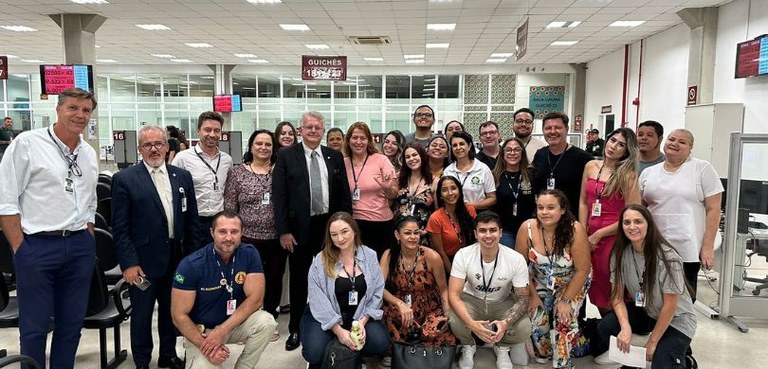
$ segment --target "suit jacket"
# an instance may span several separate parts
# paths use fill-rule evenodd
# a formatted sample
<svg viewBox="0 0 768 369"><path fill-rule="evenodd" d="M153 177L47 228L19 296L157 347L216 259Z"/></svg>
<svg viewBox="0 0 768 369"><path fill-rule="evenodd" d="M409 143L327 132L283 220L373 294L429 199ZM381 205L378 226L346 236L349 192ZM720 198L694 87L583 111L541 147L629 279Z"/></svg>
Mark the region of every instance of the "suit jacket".
<svg viewBox="0 0 768 369"><path fill-rule="evenodd" d="M139 265L148 277L159 277L165 275L169 268L175 268L181 257L199 248L198 241L195 236L199 234L199 224L196 200L191 174L186 170L170 165L166 165L170 180L173 199L172 203L174 215L174 237L182 246L182 250L173 253L168 239L168 220L151 176L143 162L120 171L113 176L112 191L112 229L120 265L123 270ZM187 210L182 212L182 202L186 199Z"/></svg>
<svg viewBox="0 0 768 369"><path fill-rule="evenodd" d="M292 233L299 244L306 244L309 230L311 209L311 202L309 172L302 143L279 150L273 171L272 188L277 235ZM352 212L351 195L345 167L342 154L337 151L324 146L320 147L328 172L329 214L341 211Z"/></svg>

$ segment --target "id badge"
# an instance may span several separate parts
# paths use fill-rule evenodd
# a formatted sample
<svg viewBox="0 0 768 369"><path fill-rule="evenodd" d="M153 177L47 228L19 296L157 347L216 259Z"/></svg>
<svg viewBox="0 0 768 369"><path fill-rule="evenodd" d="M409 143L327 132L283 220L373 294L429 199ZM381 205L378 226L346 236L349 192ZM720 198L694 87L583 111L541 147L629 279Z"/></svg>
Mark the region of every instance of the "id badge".
<svg viewBox="0 0 768 369"><path fill-rule="evenodd" d="M412 296L411 294L407 294L404 301L406 305L410 308L412 307Z"/></svg>
<svg viewBox="0 0 768 369"><path fill-rule="evenodd" d="M187 210L187 201L186 196L183 196L181 200L181 210L182 212L186 212Z"/></svg>
<svg viewBox="0 0 768 369"><path fill-rule="evenodd" d="M355 188L353 191L352 199L353 201L357 201L360 200L360 193L359 188Z"/></svg>
<svg viewBox="0 0 768 369"><path fill-rule="evenodd" d="M514 203L512 209L512 214L513 216L517 216L517 211L518 213L517 209L518 209L517 203Z"/></svg>
<svg viewBox="0 0 768 369"><path fill-rule="evenodd" d="M592 207L591 215L594 217L600 217L601 215L601 203L598 201L600 200L596 200Z"/></svg>
<svg viewBox="0 0 768 369"><path fill-rule="evenodd" d="M231 300L227 300L226 311L226 315L231 315L235 312L237 304L237 301L234 299L229 299Z"/></svg>
<svg viewBox="0 0 768 369"><path fill-rule="evenodd" d="M554 290L555 288L555 279L551 273L550 272L547 276L546 287L550 290Z"/></svg>
<svg viewBox="0 0 768 369"><path fill-rule="evenodd" d="M271 193L267 192L262 195L261 202L262 205L268 205L270 202L271 197Z"/></svg>
<svg viewBox="0 0 768 369"><path fill-rule="evenodd" d="M348 296L348 305L353 306L354 306L358 305L358 292L356 291L349 291Z"/></svg>
<svg viewBox="0 0 768 369"><path fill-rule="evenodd" d="M216 192L220 192L220 189L218 185L218 181L214 181L213 184L213 190Z"/></svg>
<svg viewBox="0 0 768 369"><path fill-rule="evenodd" d="M644 292L640 291L637 291L635 295L635 306L638 307L645 307L645 297Z"/></svg>
<svg viewBox="0 0 768 369"><path fill-rule="evenodd" d="M553 177L549 177L547 180L547 188L548 190L552 190L555 189L555 178Z"/></svg>
<svg viewBox="0 0 768 369"><path fill-rule="evenodd" d="M74 192L73 185L73 180L70 178L65 178L65 191L69 193L73 193Z"/></svg>

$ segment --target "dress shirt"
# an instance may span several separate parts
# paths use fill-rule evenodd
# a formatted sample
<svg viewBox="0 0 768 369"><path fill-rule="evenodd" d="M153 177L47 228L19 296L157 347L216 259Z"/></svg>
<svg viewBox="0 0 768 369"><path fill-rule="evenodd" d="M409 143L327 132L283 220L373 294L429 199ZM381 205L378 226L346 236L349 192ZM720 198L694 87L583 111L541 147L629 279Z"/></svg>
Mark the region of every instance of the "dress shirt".
<svg viewBox="0 0 768 369"><path fill-rule="evenodd" d="M323 213L320 214L328 213L329 209L329 203L328 172L324 156L320 145L315 149L313 150L309 148L302 142L302 146L304 150L305 157L307 168L307 174L310 179L310 190L312 185L310 172L311 168L311 156L313 151L317 151L318 155L318 159L322 181L323 207ZM319 214L310 214L314 216Z"/></svg>
<svg viewBox="0 0 768 369"><path fill-rule="evenodd" d="M166 218L168 218L168 214L170 214L170 218L166 220L168 220L169 237L170 239L174 238L174 221L173 217L174 213L173 204L173 197L172 186L170 180L169 173L165 164L166 163L161 164L158 168L154 168L143 161L144 166L148 171L154 185L154 177L153 170L157 169L160 171L159 175L161 175L163 179L163 183L165 194L162 194L158 192L158 196L166 196L166 197L171 208L169 209L170 213L166 209ZM162 198L161 201L162 204Z"/></svg>
<svg viewBox="0 0 768 369"><path fill-rule="evenodd" d="M223 196L228 174L233 165L233 160L229 154L217 150L216 154L212 156L208 156L197 145L191 148L177 153L172 162L172 165L185 169L191 173L195 190L195 194L198 206L198 212L199 216L212 216L225 209ZM218 168L215 176L219 178L216 191L214 188L215 179L213 171ZM204 164L202 157L208 165Z"/></svg>
<svg viewBox="0 0 768 369"><path fill-rule="evenodd" d="M51 127L24 132L14 139L8 148L0 165L0 215L12 215L21 214L21 228L26 235L47 231L66 230L73 231L86 229L88 223L94 223L97 203L96 188L98 176L98 160L95 150L81 139L73 153L67 147L54 133ZM69 169L64 153L77 155L77 164L82 172L82 176L68 175ZM71 179L71 193L67 189L67 179Z"/></svg>

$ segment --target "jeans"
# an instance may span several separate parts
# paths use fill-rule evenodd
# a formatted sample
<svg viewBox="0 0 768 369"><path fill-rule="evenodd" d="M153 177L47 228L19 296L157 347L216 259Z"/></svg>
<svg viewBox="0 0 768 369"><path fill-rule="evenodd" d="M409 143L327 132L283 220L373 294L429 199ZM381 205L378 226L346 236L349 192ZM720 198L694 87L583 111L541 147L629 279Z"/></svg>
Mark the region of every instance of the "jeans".
<svg viewBox="0 0 768 369"><path fill-rule="evenodd" d="M514 231L508 231L504 230L503 232L502 230L502 235L500 240L500 244L501 244L512 249L515 249L516 239L516 235Z"/></svg>

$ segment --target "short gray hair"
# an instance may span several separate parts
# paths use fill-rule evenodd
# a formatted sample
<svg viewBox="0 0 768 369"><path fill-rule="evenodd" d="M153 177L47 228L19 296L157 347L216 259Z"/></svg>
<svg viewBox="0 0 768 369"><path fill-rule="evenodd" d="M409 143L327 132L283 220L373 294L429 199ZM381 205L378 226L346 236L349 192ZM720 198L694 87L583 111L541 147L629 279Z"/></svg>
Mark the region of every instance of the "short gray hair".
<svg viewBox="0 0 768 369"><path fill-rule="evenodd" d="M309 110L302 113L299 121L302 127L304 124L305 118L310 117L316 118L316 119L320 120L323 124L324 126L325 122L323 115L317 111L313 110Z"/></svg>
<svg viewBox="0 0 768 369"><path fill-rule="evenodd" d="M148 125L143 127L138 131L138 136L139 142L140 144L142 140L142 136L147 132L155 130L161 132L163 136L165 143L169 142L168 141L168 138L166 130L161 127L152 125Z"/></svg>

